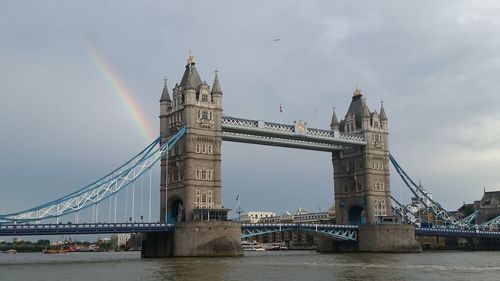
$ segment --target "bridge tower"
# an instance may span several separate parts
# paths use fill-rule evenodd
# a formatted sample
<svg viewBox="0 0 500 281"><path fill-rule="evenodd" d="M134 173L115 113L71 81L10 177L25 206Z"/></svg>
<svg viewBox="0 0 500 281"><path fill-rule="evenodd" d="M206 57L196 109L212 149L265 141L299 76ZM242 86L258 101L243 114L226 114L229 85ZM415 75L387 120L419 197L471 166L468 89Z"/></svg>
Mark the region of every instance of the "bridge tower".
<svg viewBox="0 0 500 281"><path fill-rule="evenodd" d="M186 133L161 161L160 200L160 221L164 222L175 223L174 234L148 234L143 241L142 257L194 256L238 256L243 255L240 236L241 226L239 222L226 221L228 209L223 208L221 200L221 155L222 133L222 92L217 72L212 87L202 81L195 66L194 57L190 54L180 83L176 84L171 98L166 81L160 99L160 136L162 145L182 127L186 127Z"/></svg>
<svg viewBox="0 0 500 281"><path fill-rule="evenodd" d="M218 77L216 72L213 85L211 89L206 82L202 82L195 65L194 57L190 54L180 84L175 85L171 99L165 82L160 102L160 129L161 143L165 142L181 128L185 126L187 130L185 137L176 144L169 154L168 166L165 157L161 162L160 209L161 207L160 220L174 222L192 221L194 215L198 215L194 210L214 210L222 210L221 197L221 154L222 132L221 124L222 112L222 93Z"/></svg>
<svg viewBox="0 0 500 281"><path fill-rule="evenodd" d="M363 137L367 144L360 147L347 147L340 151L332 153L332 160L334 168L334 185L336 220L338 224L358 224L358 243L344 242L332 242L321 238L317 251L341 251L384 252L417 252L421 251L420 245L416 242L413 226L394 223L392 215L389 174L388 121L382 102L380 112L370 111L360 91L356 86L351 103L343 120L339 121L334 110L331 123L331 131L359 135Z"/></svg>
<svg viewBox="0 0 500 281"><path fill-rule="evenodd" d="M389 174L388 121L382 102L380 111L370 111L360 91L356 86L351 103L344 118L339 122L334 111L332 118L331 127L333 131L358 134L364 137L368 145L361 147L346 148L342 151L333 153L332 158L334 169L335 205L337 224L374 224L379 219L392 215Z"/></svg>

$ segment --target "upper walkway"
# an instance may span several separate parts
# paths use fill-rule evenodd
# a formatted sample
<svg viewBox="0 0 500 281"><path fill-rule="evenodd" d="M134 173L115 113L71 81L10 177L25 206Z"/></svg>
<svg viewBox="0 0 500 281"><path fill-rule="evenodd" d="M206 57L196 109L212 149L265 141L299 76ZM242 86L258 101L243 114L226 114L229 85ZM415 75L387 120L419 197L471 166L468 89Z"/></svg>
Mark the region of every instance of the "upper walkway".
<svg viewBox="0 0 500 281"><path fill-rule="evenodd" d="M301 121L295 122L295 125L289 125L256 120L245 119L226 116L223 116L222 121L223 140L230 141L265 145L296 148L329 152L342 150L347 147L363 146L367 144L362 135L358 134L349 134L320 129L308 128L306 123Z"/></svg>

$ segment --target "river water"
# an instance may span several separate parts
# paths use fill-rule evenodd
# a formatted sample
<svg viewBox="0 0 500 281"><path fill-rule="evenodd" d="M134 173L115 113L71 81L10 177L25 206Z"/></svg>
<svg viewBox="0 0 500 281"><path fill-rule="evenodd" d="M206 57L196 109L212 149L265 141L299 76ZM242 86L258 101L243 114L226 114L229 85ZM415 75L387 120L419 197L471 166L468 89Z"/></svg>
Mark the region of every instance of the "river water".
<svg viewBox="0 0 500 281"><path fill-rule="evenodd" d="M115 280L119 281L136 280L236 280L240 281L253 280L303 280L307 281L324 280L395 280L399 281L410 280L500 280L500 252L487 251L479 252L446 251L438 252L426 252L418 254L370 254L366 253L344 254L319 254L313 251L283 251L269 252L246 252L245 257L233 258L183 258L161 259L140 259L140 252L86 253L74 253L50 255L38 253L22 253L15 255L0 254L0 280L21 281L55 280L96 281Z"/></svg>

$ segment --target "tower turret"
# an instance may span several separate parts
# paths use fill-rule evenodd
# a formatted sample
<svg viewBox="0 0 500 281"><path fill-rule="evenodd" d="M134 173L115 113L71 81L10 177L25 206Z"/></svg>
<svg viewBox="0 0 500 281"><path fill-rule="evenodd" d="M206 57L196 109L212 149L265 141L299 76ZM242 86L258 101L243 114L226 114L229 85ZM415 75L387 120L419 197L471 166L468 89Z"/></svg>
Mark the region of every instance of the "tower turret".
<svg viewBox="0 0 500 281"><path fill-rule="evenodd" d="M160 113L161 115L166 114L168 110L172 107L172 102L168 89L167 83L167 79L164 79L164 85L161 96L160 101L160 107L161 105Z"/></svg>
<svg viewBox="0 0 500 281"><path fill-rule="evenodd" d="M335 110L335 107L333 107L333 111L332 116L330 127L332 131L337 132L339 132L339 126L340 124L337 118Z"/></svg>
<svg viewBox="0 0 500 281"><path fill-rule="evenodd" d="M214 104L220 106L222 102L222 92L220 84L218 77L218 72L216 69L215 74L215 76L211 92Z"/></svg>

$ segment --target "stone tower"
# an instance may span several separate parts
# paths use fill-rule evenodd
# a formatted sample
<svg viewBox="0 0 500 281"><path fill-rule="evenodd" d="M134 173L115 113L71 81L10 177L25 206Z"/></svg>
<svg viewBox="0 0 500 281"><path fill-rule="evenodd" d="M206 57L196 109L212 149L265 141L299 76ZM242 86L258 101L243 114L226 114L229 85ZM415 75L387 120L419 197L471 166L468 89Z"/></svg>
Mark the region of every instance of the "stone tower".
<svg viewBox="0 0 500 281"><path fill-rule="evenodd" d="M202 81L195 66L194 57L190 55L180 84L176 84L171 99L166 82L160 100L160 135L162 144L183 127L187 129L186 134L169 153L168 164L165 157L161 160L160 207L160 220L172 222L188 222L193 220L194 210L222 210L221 199L221 153L222 131L221 125L222 111L222 92L216 71L214 82L211 89L207 83Z"/></svg>
<svg viewBox="0 0 500 281"><path fill-rule="evenodd" d="M347 148L342 151L332 153L332 159L334 168L335 206L337 224L373 224L384 217L392 215L390 191L389 166L388 127L388 120L382 104L379 113L370 111L360 90L356 88L353 94L352 100L344 119L339 122L334 111L330 128L334 131L351 134L357 134L363 136L367 143L364 147Z"/></svg>

